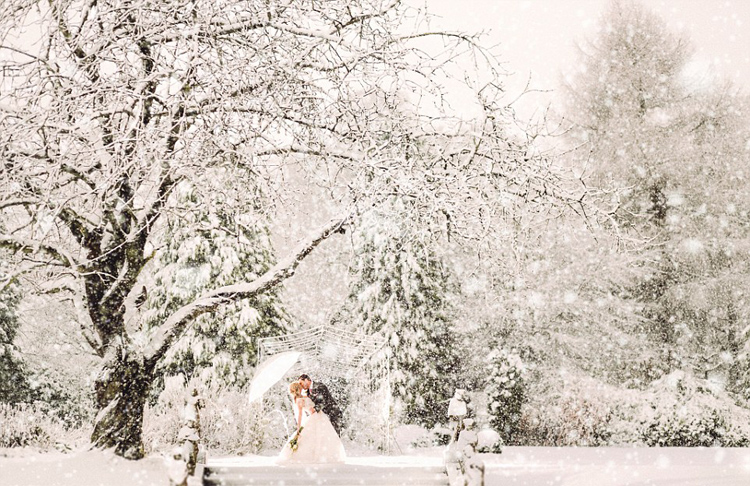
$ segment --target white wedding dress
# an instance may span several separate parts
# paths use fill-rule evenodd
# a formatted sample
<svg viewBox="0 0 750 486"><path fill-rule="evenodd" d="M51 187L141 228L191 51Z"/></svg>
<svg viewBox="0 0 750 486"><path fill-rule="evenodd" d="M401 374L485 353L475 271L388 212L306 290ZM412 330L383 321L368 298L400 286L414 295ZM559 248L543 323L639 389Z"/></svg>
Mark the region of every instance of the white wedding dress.
<svg viewBox="0 0 750 486"><path fill-rule="evenodd" d="M289 443L292 438L289 439L280 452L277 463L282 464L307 464L330 463L343 463L346 457L343 445L338 435L332 425L329 418L325 413L319 412L313 413L314 405L311 399L307 397L297 398L298 406L300 399L303 408L302 419L302 428L298 440L298 446L296 451L292 451ZM299 412L295 409L295 416Z"/></svg>

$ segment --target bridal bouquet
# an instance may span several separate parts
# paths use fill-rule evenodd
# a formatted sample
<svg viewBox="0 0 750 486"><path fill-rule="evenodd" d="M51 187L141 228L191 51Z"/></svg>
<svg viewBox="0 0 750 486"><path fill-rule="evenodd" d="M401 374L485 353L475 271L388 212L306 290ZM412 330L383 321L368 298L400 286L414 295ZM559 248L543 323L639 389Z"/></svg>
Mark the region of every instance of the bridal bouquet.
<svg viewBox="0 0 750 486"><path fill-rule="evenodd" d="M299 435L303 429L303 427L300 427L297 432L294 436L290 441L289 443L290 447L293 452L297 450L298 446Z"/></svg>

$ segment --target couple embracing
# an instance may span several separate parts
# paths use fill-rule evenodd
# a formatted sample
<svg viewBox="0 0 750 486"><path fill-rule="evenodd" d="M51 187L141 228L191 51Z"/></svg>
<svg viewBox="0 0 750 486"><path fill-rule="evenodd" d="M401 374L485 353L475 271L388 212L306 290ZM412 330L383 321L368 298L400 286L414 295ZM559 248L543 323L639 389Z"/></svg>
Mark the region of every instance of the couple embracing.
<svg viewBox="0 0 750 486"><path fill-rule="evenodd" d="M345 451L339 436L340 432L341 412L326 386L321 383L313 383L308 375L302 374L298 380L289 384L289 391L294 403L294 412L297 425L296 431L283 447L278 459L279 464L343 463L345 459Z"/></svg>

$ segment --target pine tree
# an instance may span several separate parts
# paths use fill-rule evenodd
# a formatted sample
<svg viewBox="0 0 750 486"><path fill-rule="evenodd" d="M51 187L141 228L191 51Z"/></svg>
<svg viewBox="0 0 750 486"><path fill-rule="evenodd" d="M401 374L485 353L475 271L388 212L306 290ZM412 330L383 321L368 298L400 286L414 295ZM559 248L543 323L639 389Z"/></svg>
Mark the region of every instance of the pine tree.
<svg viewBox="0 0 750 486"><path fill-rule="evenodd" d="M8 276L0 261L0 313L0 403L16 403L26 401L29 395L29 384L26 376L27 370L14 342L20 324L17 313L17 308L21 298L20 287Z"/></svg>
<svg viewBox="0 0 750 486"><path fill-rule="evenodd" d="M269 231L253 215L252 198L242 193L242 188L232 188L230 173L213 174L216 184L207 192L199 192L194 185L182 182L173 195L174 212L165 229L167 245L158 251L154 284L147 291L148 317L156 322L182 305L209 289L241 281L251 281L269 269L274 263ZM201 316L166 356L160 367L169 375L183 373L187 379L198 376L203 380L217 380L221 383L242 386L248 382L257 359L256 338L282 334L285 330L286 314L281 304L278 291L274 290L255 298L230 305L217 312ZM206 204L208 198L213 199L212 204Z"/></svg>
<svg viewBox="0 0 750 486"><path fill-rule="evenodd" d="M446 421L447 403L454 390L459 364L454 331L451 298L457 287L448 268L429 246L410 233L408 222L398 210L401 203L393 204L394 213L373 211L366 215L354 237L356 252L352 272L354 276L349 299L349 312L354 326L386 338L391 358L391 384L397 407L397 412L405 422L431 427Z"/></svg>

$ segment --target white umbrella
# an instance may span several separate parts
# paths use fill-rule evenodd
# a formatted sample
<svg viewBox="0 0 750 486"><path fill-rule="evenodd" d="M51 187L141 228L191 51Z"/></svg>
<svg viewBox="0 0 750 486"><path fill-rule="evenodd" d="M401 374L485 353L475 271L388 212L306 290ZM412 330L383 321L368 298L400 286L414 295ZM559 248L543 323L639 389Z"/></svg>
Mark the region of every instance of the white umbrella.
<svg viewBox="0 0 750 486"><path fill-rule="evenodd" d="M258 400L290 370L301 356L301 352L293 351L289 351L274 355L264 362L260 364L250 385L249 402L252 403Z"/></svg>

